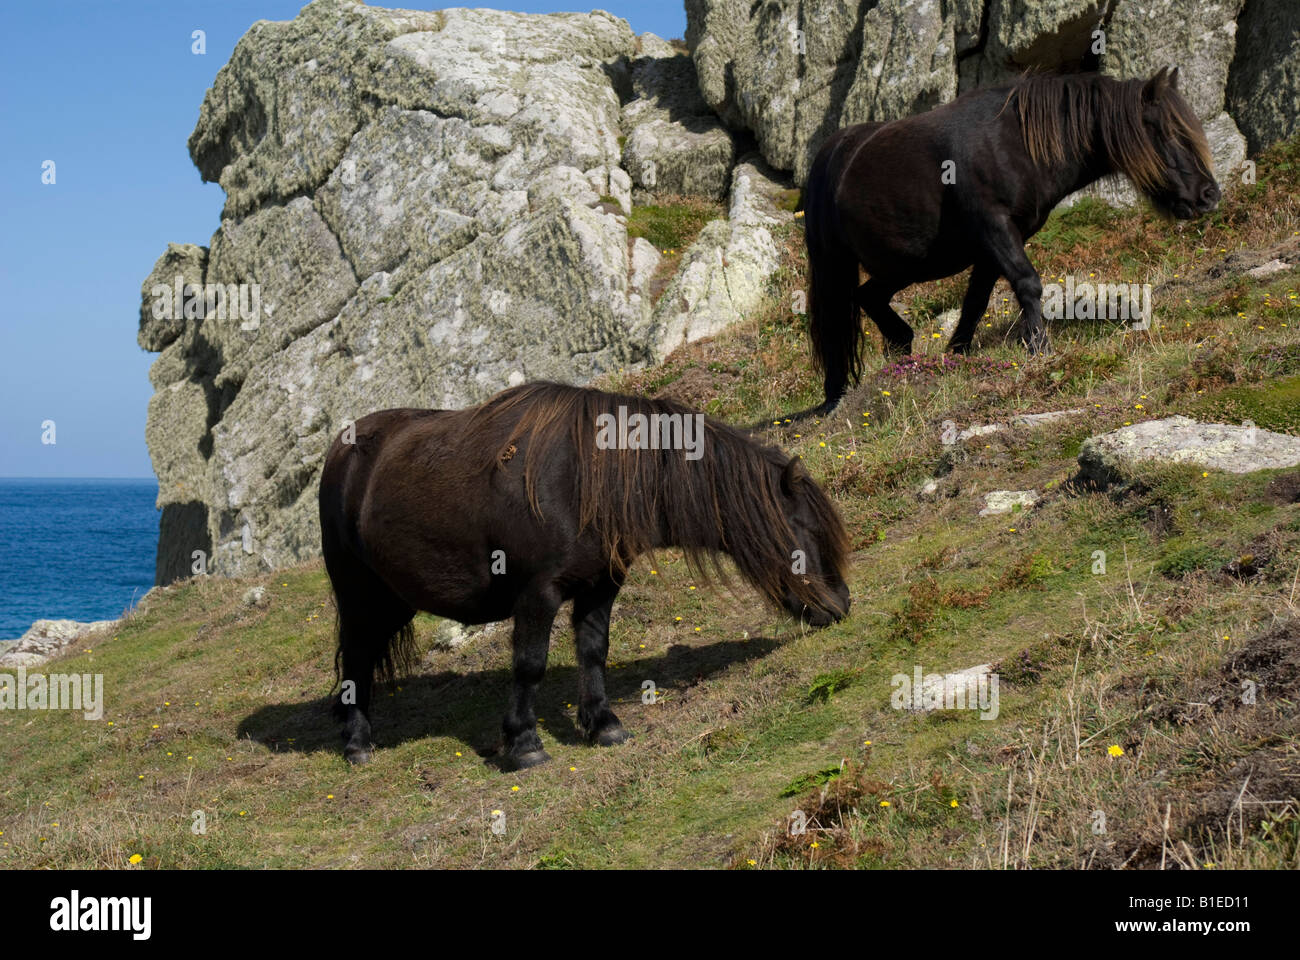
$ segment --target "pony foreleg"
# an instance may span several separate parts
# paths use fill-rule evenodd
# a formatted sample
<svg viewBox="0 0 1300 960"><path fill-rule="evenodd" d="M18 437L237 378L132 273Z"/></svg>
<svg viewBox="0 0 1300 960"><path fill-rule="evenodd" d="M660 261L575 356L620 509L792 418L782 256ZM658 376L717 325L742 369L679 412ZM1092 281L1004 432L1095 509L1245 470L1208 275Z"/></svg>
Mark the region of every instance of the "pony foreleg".
<svg viewBox="0 0 1300 960"><path fill-rule="evenodd" d="M948 345L948 350L958 353L965 353L969 351L978 322L987 307L990 295L999 275L996 266L986 262L978 262L974 267L962 305L960 317Z"/></svg>
<svg viewBox="0 0 1300 960"><path fill-rule="evenodd" d="M998 266L999 272L1007 278L1021 308L1023 317L1021 338L1032 356L1050 352L1050 343L1042 318L1041 304L1042 288L1040 277L1024 251L1023 240L1013 226L1004 219L991 225L987 235L989 253Z"/></svg>
<svg viewBox="0 0 1300 960"><path fill-rule="evenodd" d="M504 746L501 765L507 769L521 769L537 765L551 759L544 750L536 729L535 699L537 689L543 677L547 660L551 629L560 601L552 589L524 594L516 604L514 613L513 650L513 684L509 705L503 721Z"/></svg>
<svg viewBox="0 0 1300 960"><path fill-rule="evenodd" d="M610 708L605 687L605 675L609 641L608 634L612 606L621 585L611 578L574 598L572 619L575 647L579 670L579 699L578 720L587 740L601 746L610 746L631 738Z"/></svg>

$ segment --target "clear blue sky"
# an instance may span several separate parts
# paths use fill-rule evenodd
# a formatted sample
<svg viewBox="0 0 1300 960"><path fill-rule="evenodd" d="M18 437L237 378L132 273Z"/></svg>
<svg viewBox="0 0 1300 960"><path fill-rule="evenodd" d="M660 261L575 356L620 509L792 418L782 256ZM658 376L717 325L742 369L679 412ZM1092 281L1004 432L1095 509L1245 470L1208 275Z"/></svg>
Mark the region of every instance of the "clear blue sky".
<svg viewBox="0 0 1300 960"><path fill-rule="evenodd" d="M144 435L152 355L136 345L141 284L168 241L207 245L218 224L224 197L219 185L202 183L185 147L205 92L247 28L256 20L291 20L305 3L298 0L42 0L5 5L0 33L0 476L53 477L151 477ZM594 0L593 4L627 19L635 31L680 38L686 29L682 0ZM575 9L567 0L491 0L460 5L537 12ZM191 32L206 31L206 56L191 54ZM56 444L41 443L43 420L56 422ZM42 164L54 160L56 184L42 184ZM392 6L424 7L418 0Z"/></svg>

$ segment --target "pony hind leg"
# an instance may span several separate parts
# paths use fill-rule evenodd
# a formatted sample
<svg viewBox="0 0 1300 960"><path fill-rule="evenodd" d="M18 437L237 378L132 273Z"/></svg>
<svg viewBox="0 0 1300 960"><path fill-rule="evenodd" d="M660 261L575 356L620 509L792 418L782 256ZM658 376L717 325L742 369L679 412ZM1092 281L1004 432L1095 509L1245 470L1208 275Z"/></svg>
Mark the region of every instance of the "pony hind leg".
<svg viewBox="0 0 1300 960"><path fill-rule="evenodd" d="M911 353L914 332L910 325L895 312L890 304L891 297L901 288L881 281L872 277L855 292L855 300L877 325L883 338L883 348L886 355L903 356Z"/></svg>
<svg viewBox="0 0 1300 960"><path fill-rule="evenodd" d="M344 756L353 765L370 761L372 750L372 730L369 716L375 675L393 675L407 664L414 638L411 621L415 611L365 568L358 566L341 590L339 580L333 577L338 615L338 642L336 666L341 688L335 714L343 721Z"/></svg>
<svg viewBox="0 0 1300 960"><path fill-rule="evenodd" d="M622 584L611 578L574 598L572 618L580 687L578 717L579 724L588 741L601 746L611 746L627 741L630 736L610 708L605 686L609 638L608 634L612 606Z"/></svg>

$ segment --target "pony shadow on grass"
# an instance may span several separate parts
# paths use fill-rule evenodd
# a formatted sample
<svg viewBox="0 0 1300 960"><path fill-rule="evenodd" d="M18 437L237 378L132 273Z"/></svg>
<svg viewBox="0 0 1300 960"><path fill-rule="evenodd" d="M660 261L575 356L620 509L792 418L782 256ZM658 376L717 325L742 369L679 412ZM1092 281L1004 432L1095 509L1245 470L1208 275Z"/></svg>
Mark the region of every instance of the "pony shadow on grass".
<svg viewBox="0 0 1300 960"><path fill-rule="evenodd" d="M510 694L513 676L508 662L497 668L466 672L448 671L411 676L375 688L374 745L381 750L414 740L443 736L458 740L496 767L501 743L501 711ZM660 692L675 693L738 664L766 656L779 642L770 637L752 637L747 640L726 640L704 646L673 644L661 655L641 658L609 671L606 679L611 702L640 705L644 681L651 680ZM236 732L240 739L250 739L275 752L338 752L343 728L332 712L338 693L300 702L271 704L259 708L241 721ZM578 669L573 665L549 668L538 692L538 712L548 733L561 745L584 745L588 743L572 717L578 694ZM633 735L636 731L635 714L630 714Z"/></svg>

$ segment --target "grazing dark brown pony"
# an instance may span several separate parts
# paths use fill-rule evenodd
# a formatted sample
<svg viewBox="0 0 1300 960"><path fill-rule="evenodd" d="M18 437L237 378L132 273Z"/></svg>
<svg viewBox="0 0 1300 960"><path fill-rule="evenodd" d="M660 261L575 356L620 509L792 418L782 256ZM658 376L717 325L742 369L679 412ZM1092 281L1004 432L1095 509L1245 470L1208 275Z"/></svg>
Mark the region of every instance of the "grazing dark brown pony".
<svg viewBox="0 0 1300 960"><path fill-rule="evenodd" d="M578 720L589 741L610 746L628 738L606 697L605 671L611 610L630 563L644 551L682 547L693 572L719 576L721 554L730 555L741 575L769 601L816 627L839 620L851 603L843 574L848 539L832 503L796 459L675 403L535 382L502 392L479 407L458 411L390 409L358 419L353 443L340 434L327 453L319 494L323 554L339 611L337 656L347 758L356 764L370 759L369 710L373 678L409 666L416 610L474 625L513 617L513 690L504 720L503 767L526 767L548 760L537 733L534 700L546 664L552 622L562 602L573 600L572 619L580 680ZM621 406L628 426L622 448L609 444Z"/></svg>
<svg viewBox="0 0 1300 960"><path fill-rule="evenodd" d="M1220 197L1202 124L1176 89L1177 71L1160 70L1152 79L1120 81L1094 74L1062 76L1029 75L1007 86L973 91L928 112L890 122L855 125L832 134L816 155L805 189L805 233L811 279L810 332L815 361L824 374L825 403L809 412L827 413L861 376L862 309L876 322L888 353L910 354L913 330L890 306L891 297L907 286L973 269L949 350L966 352L998 276L1007 277L1023 313L1022 338L1032 354L1050 349L1041 314L1039 276L1023 249L1062 198L1109 174L1124 174L1162 213L1187 220L1214 209ZM870 275L859 287L859 265Z"/></svg>

